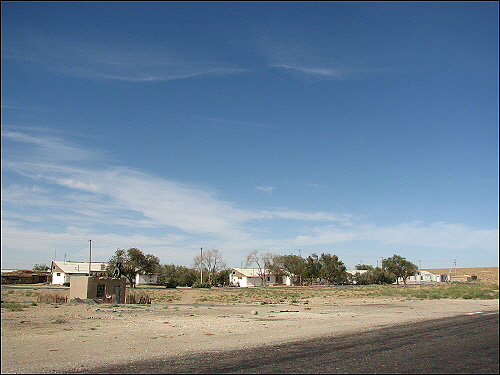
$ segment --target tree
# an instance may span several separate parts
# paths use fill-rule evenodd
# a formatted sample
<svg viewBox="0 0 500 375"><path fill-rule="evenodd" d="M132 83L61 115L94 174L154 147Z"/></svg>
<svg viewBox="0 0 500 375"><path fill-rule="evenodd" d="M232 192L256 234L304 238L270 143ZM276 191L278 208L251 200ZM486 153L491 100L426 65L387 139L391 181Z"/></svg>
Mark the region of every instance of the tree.
<svg viewBox="0 0 500 375"><path fill-rule="evenodd" d="M318 257L316 253L312 253L311 255L306 258L305 273L305 278L309 281L307 282L312 284L315 280L318 280L321 276L321 264Z"/></svg>
<svg viewBox="0 0 500 375"><path fill-rule="evenodd" d="M50 269L50 266L49 266L44 263L45 264L36 264L33 266L33 270L38 271L46 271Z"/></svg>
<svg viewBox="0 0 500 375"><path fill-rule="evenodd" d="M121 249L117 249L114 256L109 260L107 270L111 274L119 261L121 264L121 272L128 280L131 287L134 287L134 280L137 274L142 272L148 274L154 273L159 270L159 259L151 254L145 254L140 250L136 248L130 248L127 250Z"/></svg>
<svg viewBox="0 0 500 375"><path fill-rule="evenodd" d="M186 286L190 287L191 286L196 282L198 281L198 274L197 270L183 266L176 266L175 269L175 280L179 286Z"/></svg>
<svg viewBox="0 0 500 375"><path fill-rule="evenodd" d="M273 266L273 262L275 255L269 252L265 252L260 254L257 250L253 250L246 256L245 266L248 267L253 264L256 264L258 269L257 273L261 280L263 286L267 286L267 280L270 276L274 267Z"/></svg>
<svg viewBox="0 0 500 375"><path fill-rule="evenodd" d="M208 279L208 283L213 286L214 282L214 278L217 273L225 268L226 266L223 260L222 253L215 249L214 249L203 252L203 259L201 259L201 254L194 257L193 262L193 266L196 270L201 268Z"/></svg>
<svg viewBox="0 0 500 375"><path fill-rule="evenodd" d="M399 286L399 278L401 278L406 286L406 281L408 277L414 274L419 269L416 265L407 260L403 257L399 255L394 254L392 257L382 260L382 268L387 271L391 273L396 277L396 281Z"/></svg>
<svg viewBox="0 0 500 375"><path fill-rule="evenodd" d="M374 268L373 266L369 265L361 264L359 264L355 266L355 269L358 270L373 270Z"/></svg>
<svg viewBox="0 0 500 375"><path fill-rule="evenodd" d="M231 272L231 268L227 268L219 271L214 275L214 284L217 285L226 286L229 284L229 280Z"/></svg>
<svg viewBox="0 0 500 375"><path fill-rule="evenodd" d="M301 257L296 255L291 254L289 255L279 255L275 256L273 264L274 266L283 270L291 279L293 286L294 284L294 278L298 276L300 285L302 285L302 281L306 274L306 260Z"/></svg>
<svg viewBox="0 0 500 375"><path fill-rule="evenodd" d="M321 265L320 274L321 277L327 280L328 284L344 284L347 280L346 266L340 261L336 255L332 255L327 253L322 253L319 259L320 265Z"/></svg>

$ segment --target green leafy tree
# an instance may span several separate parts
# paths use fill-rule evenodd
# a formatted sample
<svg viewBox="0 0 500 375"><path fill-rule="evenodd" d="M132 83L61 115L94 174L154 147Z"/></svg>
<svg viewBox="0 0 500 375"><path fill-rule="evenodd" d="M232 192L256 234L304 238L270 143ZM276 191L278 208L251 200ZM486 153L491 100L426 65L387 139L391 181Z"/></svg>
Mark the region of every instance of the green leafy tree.
<svg viewBox="0 0 500 375"><path fill-rule="evenodd" d="M394 254L393 256L382 260L382 268L387 271L393 274L396 278L396 282L399 286L399 279L400 277L403 281L406 286L406 281L409 276L414 275L418 268L416 265L407 260L403 257L399 255Z"/></svg>
<svg viewBox="0 0 500 375"><path fill-rule="evenodd" d="M155 256L151 254L145 254L140 250L136 248L130 248L127 250L121 249L117 249L113 257L109 259L107 270L111 274L119 261L121 264L121 272L128 280L131 287L135 287L134 280L138 273L144 273L149 274L157 272L159 269L159 259Z"/></svg>
<svg viewBox="0 0 500 375"><path fill-rule="evenodd" d="M275 266L278 267L284 271L283 273L291 278L292 284L293 286L297 277L299 280L299 284L302 285L302 280L306 278L306 260L303 258L296 255L291 254L289 255L279 255L275 257L274 262Z"/></svg>
<svg viewBox="0 0 500 375"><path fill-rule="evenodd" d="M176 279L176 267L173 263L169 265L164 265L160 266L159 273L159 280L160 284L164 285L168 288L173 288L177 287L178 283Z"/></svg>
<svg viewBox="0 0 500 375"><path fill-rule="evenodd" d="M305 268L305 277L308 281L308 283L312 284L321 277L321 264L318 257L317 253L313 253L305 259L306 263Z"/></svg>
<svg viewBox="0 0 500 375"><path fill-rule="evenodd" d="M45 264L36 264L33 266L33 270L38 271L46 271L50 269L50 266L49 266Z"/></svg>
<svg viewBox="0 0 500 375"><path fill-rule="evenodd" d="M194 283L199 281L199 275L198 271L192 268L187 267L183 266L176 266L175 271L175 282L176 280L178 286L184 286L191 287Z"/></svg>
<svg viewBox="0 0 500 375"><path fill-rule="evenodd" d="M336 255L332 255L327 253L322 253L319 260L321 267L320 273L321 277L327 280L328 284L342 284L346 283L348 279L346 270L346 266L340 261Z"/></svg>
<svg viewBox="0 0 500 375"><path fill-rule="evenodd" d="M229 281L230 275L232 270L230 268L226 268L219 271L214 275L214 284L217 285L225 286L229 285Z"/></svg>

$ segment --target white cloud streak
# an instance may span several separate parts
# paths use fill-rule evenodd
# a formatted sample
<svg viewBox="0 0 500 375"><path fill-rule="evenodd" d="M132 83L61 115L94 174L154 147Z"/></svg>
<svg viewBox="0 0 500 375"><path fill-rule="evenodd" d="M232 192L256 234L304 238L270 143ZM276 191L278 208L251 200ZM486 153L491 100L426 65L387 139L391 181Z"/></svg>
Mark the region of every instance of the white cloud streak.
<svg viewBox="0 0 500 375"><path fill-rule="evenodd" d="M108 81L118 81L134 83L150 83L192 78L200 76L239 74L249 72L250 69L212 60L198 55L183 53L170 48L141 45L132 45L122 46L80 41L72 41L55 36L22 34L11 36L5 40L3 51L3 58L7 60L35 64L45 69L88 79Z"/></svg>
<svg viewBox="0 0 500 375"><path fill-rule="evenodd" d="M200 238L222 249L247 251L251 249L278 249L317 246L363 241L400 246L412 246L442 249L481 249L495 254L498 250L498 229L472 229L462 224L439 222L427 224L421 222L403 223L383 226L362 222L352 215L317 211L303 211L285 208L251 209L240 208L235 203L222 200L213 192L125 167L78 167L73 157L76 152L89 159L97 158L92 152L82 150L54 137L36 137L17 132L6 131L2 134L9 143L22 143L42 152L26 153L20 160L11 157L3 162L3 168L21 174L30 184L4 184L2 188L2 230L7 234L2 243L9 248L16 246L36 247L36 241L29 238L45 238L46 247L54 246L56 238L65 242L84 237L101 238L103 242L130 243L137 242L151 244L167 251L192 248ZM284 219L301 224L286 230L279 228ZM165 234L160 236L140 234L149 229L163 229ZM42 154L43 158L37 162L29 161L29 157ZM26 242L15 236L9 239L9 234L25 234ZM312 223L324 223L312 227Z"/></svg>

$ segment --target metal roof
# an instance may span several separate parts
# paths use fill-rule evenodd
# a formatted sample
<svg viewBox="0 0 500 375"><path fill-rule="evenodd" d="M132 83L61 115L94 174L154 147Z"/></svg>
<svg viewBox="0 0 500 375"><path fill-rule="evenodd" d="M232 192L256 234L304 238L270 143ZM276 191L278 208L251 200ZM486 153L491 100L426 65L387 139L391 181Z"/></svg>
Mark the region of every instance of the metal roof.
<svg viewBox="0 0 500 375"><path fill-rule="evenodd" d="M83 274L88 273L89 267L89 262L71 262L57 261L53 261L53 265L56 265L62 272L74 274L75 273L81 273ZM101 262L92 262L90 267L91 272L95 272L104 271L108 264Z"/></svg>
<svg viewBox="0 0 500 375"><path fill-rule="evenodd" d="M247 277L260 277L258 268L233 268L233 270L238 272ZM262 270L260 271L265 271L263 270Z"/></svg>

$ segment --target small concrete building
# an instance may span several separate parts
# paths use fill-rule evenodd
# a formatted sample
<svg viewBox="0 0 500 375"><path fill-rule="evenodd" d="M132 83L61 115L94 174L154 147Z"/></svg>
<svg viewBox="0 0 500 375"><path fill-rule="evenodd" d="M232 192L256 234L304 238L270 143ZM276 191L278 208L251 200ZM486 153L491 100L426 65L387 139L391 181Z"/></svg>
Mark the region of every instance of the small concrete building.
<svg viewBox="0 0 500 375"><path fill-rule="evenodd" d="M78 298L83 300L97 298L110 303L125 303L126 289L126 280L124 277L120 278L116 278L92 276L74 276L71 278L70 291L70 295L69 299L70 301Z"/></svg>

